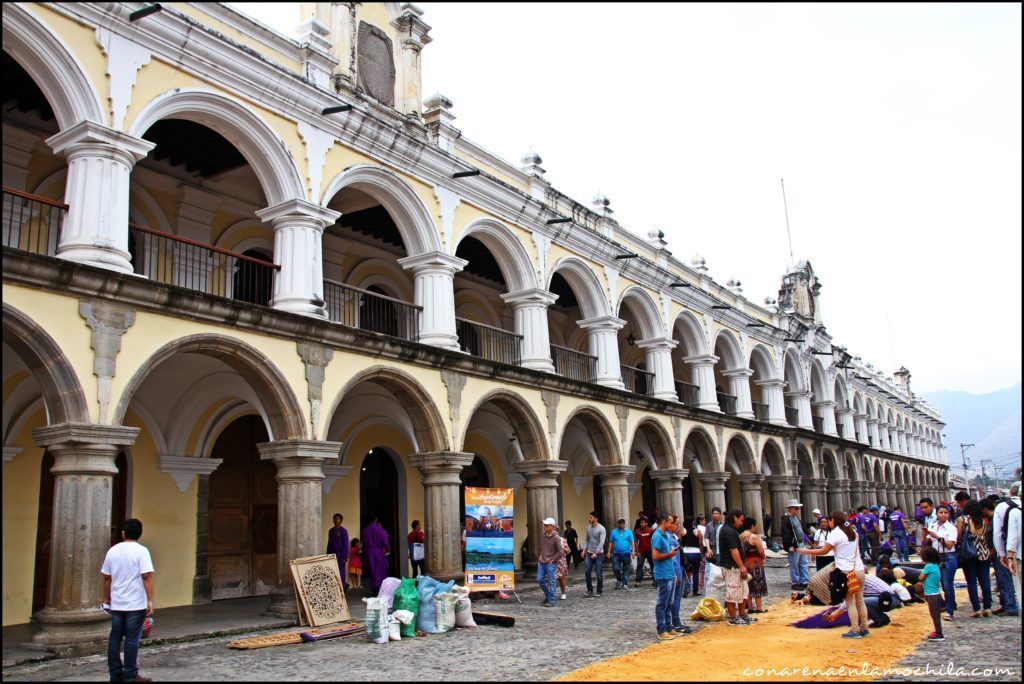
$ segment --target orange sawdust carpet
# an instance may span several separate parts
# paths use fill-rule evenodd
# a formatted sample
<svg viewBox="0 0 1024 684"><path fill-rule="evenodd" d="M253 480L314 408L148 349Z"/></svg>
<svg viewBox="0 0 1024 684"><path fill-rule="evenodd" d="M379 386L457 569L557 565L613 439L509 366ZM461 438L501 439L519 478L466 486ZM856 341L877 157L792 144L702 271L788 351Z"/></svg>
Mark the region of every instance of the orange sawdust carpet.
<svg viewBox="0 0 1024 684"><path fill-rule="evenodd" d="M856 681L896 675L884 672L923 645L925 636L933 630L926 604L912 604L888 613L892 623L859 640L847 640L840 637L849 628L799 629L789 624L824 609L820 606L793 605L786 599L770 604L768 613L756 615L760 621L749 627L730 626L722 622L712 623L696 633L666 642L658 642L634 652L579 669L557 678L566 681L674 681L690 679L736 681L766 680L771 681ZM966 591L958 593L958 602L966 602Z"/></svg>

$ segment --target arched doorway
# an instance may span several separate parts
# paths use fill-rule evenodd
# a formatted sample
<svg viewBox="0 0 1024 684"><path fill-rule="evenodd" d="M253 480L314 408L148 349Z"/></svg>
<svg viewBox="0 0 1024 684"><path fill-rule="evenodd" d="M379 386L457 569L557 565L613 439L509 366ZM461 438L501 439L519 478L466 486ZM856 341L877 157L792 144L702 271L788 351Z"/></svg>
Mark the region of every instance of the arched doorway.
<svg viewBox="0 0 1024 684"><path fill-rule="evenodd" d="M655 510L657 503L655 483L651 477L651 467L645 467L642 473L641 480L642 508L644 513L649 513Z"/></svg>
<svg viewBox="0 0 1024 684"><path fill-rule="evenodd" d="M372 515L376 515L380 524L388 534L391 545L388 560L388 575L394 577L402 577L401 550L404 546L404 525L400 525L398 505L399 501L398 473L392 455L385 449L378 446L369 451L362 464L360 472L360 509L364 517L360 529L369 524Z"/></svg>
<svg viewBox="0 0 1024 684"><path fill-rule="evenodd" d="M490 478L486 466L480 456L477 454L470 465L462 469L460 473L461 486L460 489L460 519L465 519L465 491L466 487L470 487L487 488L491 487Z"/></svg>
<svg viewBox="0 0 1024 684"><path fill-rule="evenodd" d="M247 415L237 419L221 432L213 446L210 457L223 460L209 479L207 557L213 600L265 595L277 584L277 495L276 468L272 461L261 460L256 445L268 441L268 434L262 419L256 415Z"/></svg>
<svg viewBox="0 0 1024 684"><path fill-rule="evenodd" d="M37 521L37 536L35 557L32 614L45 607L49 578L54 490L55 479L51 471L55 462L50 451L44 451L41 468L39 505ZM126 518L127 508L127 456L122 449L114 461L119 472L113 477L110 534L111 546L121 541L120 530Z"/></svg>

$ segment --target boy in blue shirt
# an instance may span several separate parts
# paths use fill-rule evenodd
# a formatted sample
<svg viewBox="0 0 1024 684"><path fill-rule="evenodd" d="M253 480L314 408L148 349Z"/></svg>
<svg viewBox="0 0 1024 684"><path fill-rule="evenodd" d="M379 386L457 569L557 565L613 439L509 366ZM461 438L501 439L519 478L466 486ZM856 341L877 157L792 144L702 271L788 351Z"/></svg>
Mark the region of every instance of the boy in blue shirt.
<svg viewBox="0 0 1024 684"><path fill-rule="evenodd" d="M943 598L941 592L941 572L939 564L940 560L938 552L933 546L925 546L921 552L921 557L925 564L921 574L922 588L934 626L934 631L926 638L930 641L944 641L940 617L943 605Z"/></svg>
<svg viewBox="0 0 1024 684"><path fill-rule="evenodd" d="M610 547L609 556L612 560L613 569L616 579L615 589L629 589L629 574L631 567L631 559L635 557L635 540L632 530L626 529L625 524L625 519L619 518L616 528L612 530L609 536Z"/></svg>

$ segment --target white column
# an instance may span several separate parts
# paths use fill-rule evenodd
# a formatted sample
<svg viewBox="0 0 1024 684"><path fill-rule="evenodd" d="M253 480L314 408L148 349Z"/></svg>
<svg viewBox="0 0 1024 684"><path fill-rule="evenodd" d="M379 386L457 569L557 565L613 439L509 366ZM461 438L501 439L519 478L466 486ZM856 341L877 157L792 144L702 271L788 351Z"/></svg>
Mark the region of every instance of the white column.
<svg viewBox="0 0 1024 684"><path fill-rule="evenodd" d="M440 252L433 252L400 259L399 263L406 269L412 271L415 279L415 303L422 308L420 323L419 342L453 350L459 350L456 328L453 279L455 273L462 270L468 262L463 259Z"/></svg>
<svg viewBox="0 0 1024 684"><path fill-rule="evenodd" d="M322 238L325 227L335 222L341 213L300 199L293 199L256 212L260 219L271 224L274 230L274 262L281 267L275 276L274 291L271 306L280 310L322 318L327 317L323 295Z"/></svg>
<svg viewBox="0 0 1024 684"><path fill-rule="evenodd" d="M623 390L625 386L621 379L621 373L617 333L627 322L614 316L604 316L584 320L578 322L579 327L588 332L590 354L597 357L597 367L596 376L593 381L598 384Z"/></svg>
<svg viewBox="0 0 1024 684"><path fill-rule="evenodd" d="M833 400L822 401L814 402L813 405L819 415L822 419L822 431L824 435L837 436L835 408L836 404Z"/></svg>
<svg viewBox="0 0 1024 684"><path fill-rule="evenodd" d="M885 450L890 450L889 432L887 424L876 419L877 424L876 447Z"/></svg>
<svg viewBox="0 0 1024 684"><path fill-rule="evenodd" d="M675 389L671 355L671 351L678 345L678 341L668 338L654 338L639 341L635 344L646 352L646 366L647 370L654 373L654 385L649 394L655 398L673 401L679 401Z"/></svg>
<svg viewBox="0 0 1024 684"><path fill-rule="evenodd" d="M783 389L785 384L783 380L779 379L768 379L770 380L755 381L758 386L762 389L762 394L768 406L768 422L775 425L787 425L785 414L785 407Z"/></svg>
<svg viewBox="0 0 1024 684"><path fill-rule="evenodd" d="M70 205L61 230L57 257L129 274L133 272L128 246L129 191L130 173L135 163L146 156L155 144L146 140L138 139L89 121L84 121L71 128L48 138L46 142L56 153L67 157L68 167L65 188L65 203Z"/></svg>
<svg viewBox="0 0 1024 684"><path fill-rule="evenodd" d="M545 290L535 288L501 295L502 300L514 308L515 332L522 336L521 363L523 367L549 372L554 372L549 339L548 308L558 297Z"/></svg>
<svg viewBox="0 0 1024 684"><path fill-rule="evenodd" d="M836 410L836 414L839 425L843 427L843 438L851 441L856 439L856 432L854 424L854 415L852 409L846 408Z"/></svg>
<svg viewBox="0 0 1024 684"><path fill-rule="evenodd" d="M798 414L796 427L807 429L813 429L813 422L811 418L811 413L810 392L807 390L798 390L796 391L786 392L785 396L795 399L795 404Z"/></svg>
<svg viewBox="0 0 1024 684"><path fill-rule="evenodd" d="M753 375L754 371L748 368L740 368L723 371L722 375L730 380L730 388L731 392L736 398L736 416L750 419L754 418L754 413L752 408L750 391L749 378Z"/></svg>
<svg viewBox="0 0 1024 684"><path fill-rule="evenodd" d="M896 432L897 436L898 452L901 454L909 455L909 452L907 444L907 435L905 429L897 429Z"/></svg>
<svg viewBox="0 0 1024 684"><path fill-rule="evenodd" d="M717 399L714 376L714 366L720 358L712 354L684 357L683 361L693 366L693 383L699 387L699 408L710 411L721 412Z"/></svg>
<svg viewBox="0 0 1024 684"><path fill-rule="evenodd" d="M855 424L855 439L860 442L865 444L869 443L869 431L867 414L855 414L853 419Z"/></svg>

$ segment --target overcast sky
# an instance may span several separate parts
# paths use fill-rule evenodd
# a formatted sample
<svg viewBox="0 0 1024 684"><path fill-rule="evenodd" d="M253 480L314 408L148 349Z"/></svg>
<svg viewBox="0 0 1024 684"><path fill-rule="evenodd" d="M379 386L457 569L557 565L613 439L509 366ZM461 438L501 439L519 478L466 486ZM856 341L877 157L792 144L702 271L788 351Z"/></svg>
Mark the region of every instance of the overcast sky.
<svg viewBox="0 0 1024 684"><path fill-rule="evenodd" d="M1017 4L698 5L690 4L458 4L419 2L434 40L423 52L424 96L439 90L454 101L455 125L470 139L514 163L530 147L540 154L554 187L588 205L598 190L611 198L614 216L627 229L644 236L652 226L662 229L674 255L686 261L700 253L718 283L737 277L751 301L777 296L780 278L791 262L779 178L785 178L794 258L810 260L822 284L821 301L826 327L836 342L888 373L905 364L911 371L916 393L940 390L992 391L1015 384L1021 377L1021 6ZM291 27L299 22L297 3L230 3L273 27Z"/></svg>

